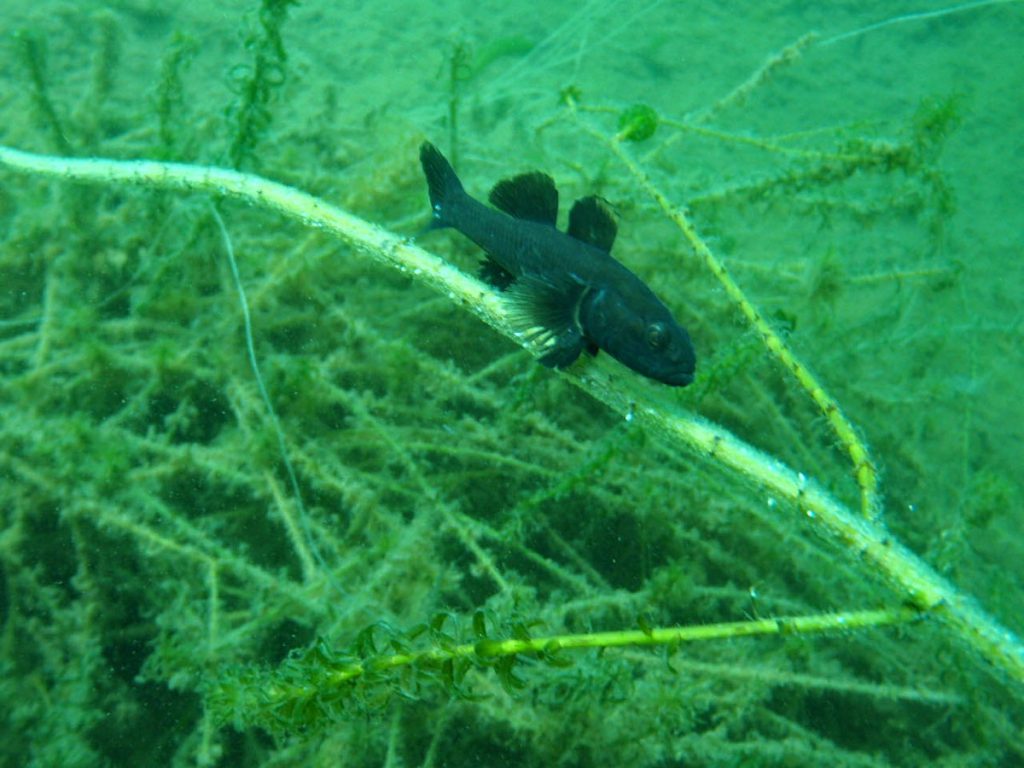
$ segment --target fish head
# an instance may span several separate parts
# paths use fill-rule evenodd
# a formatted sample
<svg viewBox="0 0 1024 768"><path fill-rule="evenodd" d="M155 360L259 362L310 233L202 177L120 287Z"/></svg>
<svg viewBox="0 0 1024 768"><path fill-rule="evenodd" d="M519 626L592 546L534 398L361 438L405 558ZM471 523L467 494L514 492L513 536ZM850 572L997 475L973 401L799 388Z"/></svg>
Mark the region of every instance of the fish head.
<svg viewBox="0 0 1024 768"><path fill-rule="evenodd" d="M669 311L654 295L647 291L637 296L627 296L612 289L604 288L589 293L581 303L579 318L586 337L621 363L647 377L672 386L685 386L693 382L696 364L696 355L689 334L673 317Z"/></svg>

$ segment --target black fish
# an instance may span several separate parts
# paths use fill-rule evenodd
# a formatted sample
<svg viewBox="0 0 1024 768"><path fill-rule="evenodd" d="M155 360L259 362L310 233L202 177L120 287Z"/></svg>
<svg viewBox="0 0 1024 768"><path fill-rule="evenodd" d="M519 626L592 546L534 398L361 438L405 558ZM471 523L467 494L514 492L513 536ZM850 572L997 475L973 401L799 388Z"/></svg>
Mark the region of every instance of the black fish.
<svg viewBox="0 0 1024 768"><path fill-rule="evenodd" d="M498 210L489 208L467 194L449 162L432 143L423 143L419 154L428 185L433 217L432 227L454 227L487 252L482 277L492 284L509 291L513 321L531 339L539 341L545 350L539 361L550 367L563 368L573 363L584 349L594 356L601 348L625 365L650 378L674 386L685 386L694 380L695 354L690 337L646 284L609 254L618 229L605 203L595 195L578 200L570 211L568 233L557 230L558 193L552 178L536 171L497 183L488 199Z"/></svg>

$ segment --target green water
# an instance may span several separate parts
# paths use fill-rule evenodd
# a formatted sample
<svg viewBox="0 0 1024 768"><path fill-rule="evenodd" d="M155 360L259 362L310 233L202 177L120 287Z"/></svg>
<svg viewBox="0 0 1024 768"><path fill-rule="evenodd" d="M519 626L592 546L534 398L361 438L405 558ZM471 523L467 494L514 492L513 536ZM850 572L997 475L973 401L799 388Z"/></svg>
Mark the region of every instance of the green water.
<svg viewBox="0 0 1024 768"><path fill-rule="evenodd" d="M624 648L384 666L382 657L491 639L684 626L901 606L912 600L840 543L821 536L801 507L610 412L448 299L327 236L254 206L184 194L44 181L0 170L0 681L1 765L892 766L1024 765L1024 687L935 618L894 628L721 640L647 650ZM1024 3L854 3L294 3L7 2L0 11L0 144L41 153L229 165L298 187L405 236L423 231L429 211L416 148L427 138L455 157L465 185L481 199L498 179L540 168L560 186L563 227L570 201L594 193L608 199L620 221L614 254L645 279L688 328L698 350L698 381L679 391L644 382L602 354L586 374L680 412L694 411L821 485L856 513L860 496L846 447L797 379L773 357L676 226L606 144L628 107L648 104L659 121L653 136L624 146L641 171L690 221L745 294L853 423L879 473L883 526L1011 632L1024 633L1021 351L1024 240L1022 122ZM480 255L455 233L419 237L420 244L471 273ZM251 366L229 249L251 310L253 351L272 411ZM358 682L340 684L329 671L363 663Z"/></svg>

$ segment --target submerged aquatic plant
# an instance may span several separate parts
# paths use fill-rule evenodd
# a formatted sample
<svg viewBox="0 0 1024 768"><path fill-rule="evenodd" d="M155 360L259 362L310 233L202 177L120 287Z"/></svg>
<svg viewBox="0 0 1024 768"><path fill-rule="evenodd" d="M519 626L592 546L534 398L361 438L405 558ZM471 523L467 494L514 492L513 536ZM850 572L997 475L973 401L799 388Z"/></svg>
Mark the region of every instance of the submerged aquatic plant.
<svg viewBox="0 0 1024 768"><path fill-rule="evenodd" d="M600 359L557 376L534 365L507 321L503 299L469 275L459 252L431 253L380 226L427 216L414 150L422 136L396 128L383 158L338 169L347 189L320 197L237 170L142 160L83 160L0 149L0 167L33 175L6 186L0 201L4 279L2 349L3 586L6 599L3 698L13 702L4 754L83 765L102 760L143 763L316 762L345 749L355 762L480 764L600 764L604 753L630 764L828 761L837 765L909 764L937 751L952 760L1011 760L1021 755L1016 726L1024 669L1019 642L962 591L927 562L954 573L972 562L967 540L1020 502L1015 481L994 462L954 497L933 483L908 432L932 429L924 414L868 422L865 415L904 395L899 383L860 391L846 380L872 381L857 345L914 331L915 323L877 297L906 292L931 311L959 289L963 271L942 254L944 231L927 223L952 204L937 158L959 116L957 101L927 101L904 122L783 135L724 130L710 119L749 104L810 42L789 47L716 103L686 116L601 102L574 86L532 125L552 148L580 144L582 186L616 201L629 219L621 246L684 313L703 351L698 383L671 393ZM169 48L158 91L154 154L200 145L160 105L183 103L185 49L179 39ZM682 173L695 153L676 151L688 141L703 142L713 163L733 152L757 168L702 184ZM307 141L264 119L245 145L273 169L275 144ZM900 233L908 262L876 256L865 230ZM33 80L73 146L78 141L42 68ZM780 243L804 258L745 264L736 254L767 254ZM560 51L556 40L521 46L526 63ZM487 115L460 111L460 141ZM742 242L756 213L765 249ZM930 521L898 509L908 498L929 507ZM855 234L866 261L852 264L843 249ZM234 122L220 127L221 148L243 135ZM1013 616L982 587L984 604L1003 618Z"/></svg>

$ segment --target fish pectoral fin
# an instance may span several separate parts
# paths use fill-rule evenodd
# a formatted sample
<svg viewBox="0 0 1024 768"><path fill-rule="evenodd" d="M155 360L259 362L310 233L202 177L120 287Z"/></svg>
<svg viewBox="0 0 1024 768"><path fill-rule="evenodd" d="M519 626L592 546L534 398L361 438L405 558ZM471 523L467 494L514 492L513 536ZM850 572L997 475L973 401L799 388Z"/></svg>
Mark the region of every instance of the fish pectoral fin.
<svg viewBox="0 0 1024 768"><path fill-rule="evenodd" d="M576 239L587 243L606 252L610 252L617 233L617 226L608 204L602 198L595 196L589 196L576 201L570 212L569 219L568 234Z"/></svg>
<svg viewBox="0 0 1024 768"><path fill-rule="evenodd" d="M588 345L578 319L580 301L588 289L567 275L560 283L537 275L522 275L514 282L506 294L509 300L510 318L517 330L530 341L538 344L543 352L539 360L548 367L563 368L573 363Z"/></svg>
<svg viewBox="0 0 1024 768"><path fill-rule="evenodd" d="M514 217L556 226L558 207L558 193L553 179L548 175L538 172L532 172L501 181L493 187L489 195L489 201L497 208Z"/></svg>

